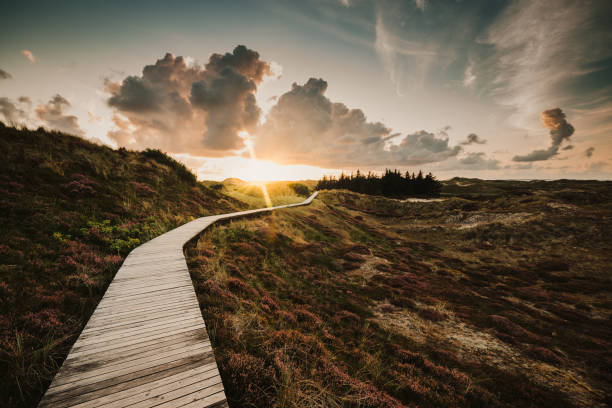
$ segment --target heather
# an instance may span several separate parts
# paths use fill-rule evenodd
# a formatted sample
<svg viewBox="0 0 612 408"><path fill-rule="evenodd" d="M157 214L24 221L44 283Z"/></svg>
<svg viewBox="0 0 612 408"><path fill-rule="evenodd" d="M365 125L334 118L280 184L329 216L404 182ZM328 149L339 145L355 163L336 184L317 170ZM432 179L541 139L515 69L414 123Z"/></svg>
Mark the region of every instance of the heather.
<svg viewBox="0 0 612 408"><path fill-rule="evenodd" d="M148 150L141 152L113 149L91 143L79 138L55 132L10 128L0 124L0 273L0 396L3 406L34 406L48 385L124 259L131 249L168 230L200 216L227 212L247 207L238 201L199 183L188 169L160 151Z"/></svg>
<svg viewBox="0 0 612 408"><path fill-rule="evenodd" d="M188 262L231 406L454 407L544 407L602 407L609 403L612 386L610 275L610 182L557 181L553 182L489 182L456 178L444 184L443 201L413 203L334 190L322 192L311 206L284 210L256 218L211 227L186 248Z"/></svg>

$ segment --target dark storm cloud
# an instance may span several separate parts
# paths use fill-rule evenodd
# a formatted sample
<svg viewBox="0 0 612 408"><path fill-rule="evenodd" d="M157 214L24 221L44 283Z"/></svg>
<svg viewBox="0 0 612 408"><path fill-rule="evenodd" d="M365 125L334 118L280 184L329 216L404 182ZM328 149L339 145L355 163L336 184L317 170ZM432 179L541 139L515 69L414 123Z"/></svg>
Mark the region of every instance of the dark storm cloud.
<svg viewBox="0 0 612 408"><path fill-rule="evenodd" d="M590 147L586 149L585 153L586 157L591 158L593 154L595 149L594 147Z"/></svg>
<svg viewBox="0 0 612 408"><path fill-rule="evenodd" d="M46 125L52 129L75 135L83 136L85 134L78 124L77 116L64 114L65 109L71 106L68 100L57 93L49 102L43 105L39 105L36 109L36 116Z"/></svg>
<svg viewBox="0 0 612 408"><path fill-rule="evenodd" d="M556 108L544 111L540 114L540 119L543 125L550 130L551 146L547 149L539 149L525 155L518 155L513 158L513 161L522 162L542 161L547 160L558 154L561 144L565 141L569 141L569 139L574 132L574 127L566 121L566 116L560 108Z"/></svg>
<svg viewBox="0 0 612 408"><path fill-rule="evenodd" d="M142 76L129 76L120 83L106 82L106 89L111 95L107 103L117 111L114 120L117 129L107 134L120 145L134 148L157 147L175 153L187 153L212 156L220 156L230 154L245 147L240 131L254 132L261 113L255 99L256 88L266 76L271 74L269 63L260 60L258 53L243 46L237 46L232 53L212 54L204 67L188 65L183 57L169 54L152 65L144 66Z"/></svg>
<svg viewBox="0 0 612 408"><path fill-rule="evenodd" d="M200 81L193 84L190 98L192 105L208 112L206 119L206 130L203 141L207 147L217 150L235 150L243 147L243 141L238 136L240 131L252 131L257 124L261 112L254 97L257 86L254 82L231 68L227 67L221 70L218 77L211 81Z"/></svg>
<svg viewBox="0 0 612 408"><path fill-rule="evenodd" d="M286 164L308 164L326 167L351 167L402 166L438 162L457 155L461 149L459 146L450 147L446 136L443 132L438 135L424 131L406 135L396 144L387 143L392 139L402 137L380 122L368 122L362 110L349 108L342 103L333 102L325 96L328 84L322 79L311 78L303 85L293 84L290 91L280 96L276 105L272 107L265 123L256 134L255 147L258 158L273 160Z"/></svg>
<svg viewBox="0 0 612 408"><path fill-rule="evenodd" d="M118 93L109 98L108 104L121 110L132 112L145 112L159 109L160 107L158 103L156 92L143 81L137 77L131 76L124 80Z"/></svg>
<svg viewBox="0 0 612 408"><path fill-rule="evenodd" d="M243 45L239 45L234 49L232 53L218 54L213 54L206 65L206 69L215 72L221 72L226 68L230 68L241 74L245 77L259 84L264 77L271 74L270 67L268 63L260 60L257 52L249 49Z"/></svg>
<svg viewBox="0 0 612 408"><path fill-rule="evenodd" d="M466 140L460 143L462 145L480 144L484 144L486 143L486 139L481 139L478 135L474 133L470 133L467 137Z"/></svg>
<svg viewBox="0 0 612 408"><path fill-rule="evenodd" d="M12 77L13 76L9 73L1 69L0 70L0 80L5 79L11 79Z"/></svg>

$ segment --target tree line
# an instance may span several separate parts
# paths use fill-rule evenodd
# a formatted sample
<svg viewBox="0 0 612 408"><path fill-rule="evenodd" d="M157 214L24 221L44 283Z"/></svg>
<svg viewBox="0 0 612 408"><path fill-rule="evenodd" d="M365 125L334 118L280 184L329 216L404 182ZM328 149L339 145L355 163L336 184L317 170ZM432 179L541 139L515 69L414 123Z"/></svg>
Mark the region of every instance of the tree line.
<svg viewBox="0 0 612 408"><path fill-rule="evenodd" d="M416 176L414 173L407 172L403 174L396 170L385 169L384 175L380 176L370 172L364 176L358 169L355 174L345 175L343 172L337 179L333 176L325 176L317 182L316 190L337 189L345 189L360 193L372 195L380 195L396 197L417 196L437 196L441 193L442 184L430 173L424 176L421 170Z"/></svg>

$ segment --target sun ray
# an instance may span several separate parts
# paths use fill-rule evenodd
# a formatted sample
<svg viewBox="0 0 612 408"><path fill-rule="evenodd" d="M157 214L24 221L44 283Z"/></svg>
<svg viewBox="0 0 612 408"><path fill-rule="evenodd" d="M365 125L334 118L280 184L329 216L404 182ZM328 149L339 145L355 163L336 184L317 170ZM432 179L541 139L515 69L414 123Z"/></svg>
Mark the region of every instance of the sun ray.
<svg viewBox="0 0 612 408"><path fill-rule="evenodd" d="M255 162L257 160L253 146L253 144L247 132L242 132L241 135L245 140L245 144L247 145L249 151L249 155L251 159ZM269 195L266 184L263 182L258 184L262 191L263 196L267 207L272 207L272 202Z"/></svg>

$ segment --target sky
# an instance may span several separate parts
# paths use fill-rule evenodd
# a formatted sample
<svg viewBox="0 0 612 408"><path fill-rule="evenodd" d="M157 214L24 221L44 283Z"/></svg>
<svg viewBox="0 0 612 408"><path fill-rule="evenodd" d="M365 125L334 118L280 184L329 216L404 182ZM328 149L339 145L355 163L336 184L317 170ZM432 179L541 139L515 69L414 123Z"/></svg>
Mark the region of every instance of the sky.
<svg viewBox="0 0 612 408"><path fill-rule="evenodd" d="M132 149L159 148L191 167L201 179L222 180L230 176L250 180L313 179L343 171L379 171L389 168L430 171L439 178L474 177L493 179L612 179L612 3L608 0L416 0L394 1L337 0L204 2L176 1L35 2L27 0L4 5L0 18L0 120L12 125L62 130L105 145Z"/></svg>

